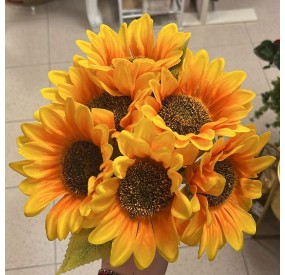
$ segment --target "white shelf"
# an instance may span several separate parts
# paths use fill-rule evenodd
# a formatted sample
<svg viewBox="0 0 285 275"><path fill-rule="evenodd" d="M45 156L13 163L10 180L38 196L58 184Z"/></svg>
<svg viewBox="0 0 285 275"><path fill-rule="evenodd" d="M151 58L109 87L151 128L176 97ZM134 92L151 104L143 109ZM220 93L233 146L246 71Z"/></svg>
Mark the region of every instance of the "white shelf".
<svg viewBox="0 0 285 275"><path fill-rule="evenodd" d="M254 9L235 9L218 11L209 11L209 6L210 0L197 0L197 13L184 13L184 0L146 0L142 0L142 7L131 8L123 7L123 0L118 0L118 8L120 25L126 19L138 18L145 13L149 13L151 16L171 14L177 15L177 24L180 30L187 26L203 25L218 24L236 23L257 21L257 16ZM97 0L86 0L86 8L88 20L90 25L93 29L99 26L102 22L102 17L98 7ZM165 6L162 5L163 1L165 2Z"/></svg>

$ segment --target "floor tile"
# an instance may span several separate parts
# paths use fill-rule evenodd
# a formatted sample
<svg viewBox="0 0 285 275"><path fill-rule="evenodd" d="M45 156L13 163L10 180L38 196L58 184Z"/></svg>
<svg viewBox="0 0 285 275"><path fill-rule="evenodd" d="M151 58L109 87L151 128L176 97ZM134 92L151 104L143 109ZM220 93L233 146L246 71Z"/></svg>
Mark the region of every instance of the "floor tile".
<svg viewBox="0 0 285 275"><path fill-rule="evenodd" d="M280 71L277 67L273 66L267 69L263 69L263 72L267 80L269 85L271 86L269 87L272 87L272 83L271 82L276 80L279 75L280 78ZM263 67L268 65L268 62L264 61L260 59L259 58L259 62L260 62L262 69Z"/></svg>
<svg viewBox="0 0 285 275"><path fill-rule="evenodd" d="M46 210L36 217L29 218L24 216L23 209L25 202L26 204L27 197L16 188L11 189L6 189L5 225L6 259L6 269L25 267L41 265L54 263L55 257L55 248L54 243L47 240L45 229L45 218L47 211Z"/></svg>
<svg viewBox="0 0 285 275"><path fill-rule="evenodd" d="M280 135L279 128L272 128L274 127L267 128L265 124L270 123L274 120L275 120L276 114L272 111L270 110L266 111L264 115L258 119L254 119L254 122L250 121L251 118L254 118L254 111L260 109L258 108L262 106L262 100L260 95L256 95L258 96L253 100L252 105L253 103L253 108L252 110L246 118L242 120L243 125L252 124L252 123L256 126L257 132L257 134L261 134L268 131L271 131L271 137L269 142L274 143L279 141L280 139Z"/></svg>
<svg viewBox="0 0 285 275"><path fill-rule="evenodd" d="M231 10L236 8L237 6L236 1L234 0L220 0L218 1L213 1L214 5L212 6L214 6L213 10L217 11L224 10Z"/></svg>
<svg viewBox="0 0 285 275"><path fill-rule="evenodd" d="M69 234L66 239L61 241L57 240L55 241L56 243L56 262L58 263L62 263L65 257L66 250L68 246L69 242L69 241L71 234Z"/></svg>
<svg viewBox="0 0 285 275"><path fill-rule="evenodd" d="M35 6L35 11L33 12L30 6L19 4L15 4L9 3L8 4L6 0L5 11L5 21L13 21L28 20L39 19L43 19L47 18L47 3Z"/></svg>
<svg viewBox="0 0 285 275"><path fill-rule="evenodd" d="M92 263L81 266L69 271L64 273L64 275L83 275L81 274L88 275L96 275L101 267L101 260L99 260L92 262ZM57 265L57 269L61 268L60 267L60 265Z"/></svg>
<svg viewBox="0 0 285 275"><path fill-rule="evenodd" d="M73 63L71 59L69 62L59 63L54 63L50 65L50 70L57 70L66 71L66 72L68 71L70 66L73 66ZM80 56L84 56L83 54Z"/></svg>
<svg viewBox="0 0 285 275"><path fill-rule="evenodd" d="M261 20L256 22L245 23L245 26L252 42L253 43L259 43L267 39L272 40L279 39L280 37L280 22L279 18L270 18L265 20Z"/></svg>
<svg viewBox="0 0 285 275"><path fill-rule="evenodd" d="M251 237L254 239L261 240L261 242L263 238L278 238L279 235L280 237L280 222L275 216L272 211L270 207L269 207L267 211L265 216L257 226L256 234ZM257 220L256 216L254 216L256 219Z"/></svg>
<svg viewBox="0 0 285 275"><path fill-rule="evenodd" d="M280 262L278 252L276 253L279 249L279 240L264 240L261 242L253 239L245 241L243 252L245 262L249 275L266 275L270 274L271 275L275 275L280 274ZM275 248L273 253L272 250L268 249L268 245Z"/></svg>
<svg viewBox="0 0 285 275"><path fill-rule="evenodd" d="M87 21L85 21L86 17L84 18L81 16L86 15L86 10L85 1L71 0L53 0L48 3L48 10L49 18L61 17L72 18L78 23L80 24Z"/></svg>
<svg viewBox="0 0 285 275"><path fill-rule="evenodd" d="M40 89L51 86L48 80L49 65L41 65L41 66L37 66L14 68L7 68L5 77L6 83L6 111L6 121L21 120L29 120L33 119L33 113L39 108L49 103L46 99L44 99L40 93Z"/></svg>
<svg viewBox="0 0 285 275"><path fill-rule="evenodd" d="M208 261L206 255L203 255L200 260L197 259L198 251L198 247L181 248L179 256L177 261L168 265L166 275L189 274L209 275L207 274L215 275L225 275L229 274L242 275L247 275L245 267L241 253L233 250L230 246L226 245L217 255L216 259L212 262Z"/></svg>
<svg viewBox="0 0 285 275"><path fill-rule="evenodd" d="M48 38L47 19L39 19L37 20L31 20L11 21L5 25L6 30L5 37L6 41L5 46L6 67L12 67L30 65L44 64L48 64L49 60L48 53Z"/></svg>
<svg viewBox="0 0 285 275"><path fill-rule="evenodd" d="M35 267L29 268L14 269L10 270L6 270L5 274L8 275L35 275L33 274L40 275L48 275L55 274L55 266L52 264L53 265Z"/></svg>
<svg viewBox="0 0 285 275"><path fill-rule="evenodd" d="M185 27L183 31L192 33L189 44L190 48L200 49L204 48L205 49L216 47L227 46L232 46L239 45L250 44L250 41L248 35L244 26L244 24L235 24L213 25L199 26Z"/></svg>
<svg viewBox="0 0 285 275"><path fill-rule="evenodd" d="M55 1L50 3L49 10L49 35L50 59L51 63L55 63L72 62L72 59L75 54L83 54L80 50L76 44L76 40L82 40L89 41L86 35L86 30L90 28L85 10L79 9L74 9L68 8L69 4L68 0L61 3L59 1ZM77 1L84 5L83 1ZM57 7L52 6L53 4Z"/></svg>
<svg viewBox="0 0 285 275"><path fill-rule="evenodd" d="M256 240L253 241L255 241L267 251L273 255L278 258L280 257L280 239L260 239Z"/></svg>
<svg viewBox="0 0 285 275"><path fill-rule="evenodd" d="M251 1L245 0L236 0L236 4L237 8L254 8L258 18L258 21L270 18L276 18L280 16L280 0L261 0L263 1L257 0L249 0Z"/></svg>

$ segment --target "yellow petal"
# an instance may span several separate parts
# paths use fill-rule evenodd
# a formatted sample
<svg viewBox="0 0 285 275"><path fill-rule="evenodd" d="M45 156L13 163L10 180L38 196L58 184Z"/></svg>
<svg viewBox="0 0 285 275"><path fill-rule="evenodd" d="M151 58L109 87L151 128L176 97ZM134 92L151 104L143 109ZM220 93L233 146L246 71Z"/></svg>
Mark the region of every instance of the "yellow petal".
<svg viewBox="0 0 285 275"><path fill-rule="evenodd" d="M24 176L27 176L26 172L24 171L23 167L32 163L32 161L28 160L23 160L21 161L9 163L9 167L14 170L18 173Z"/></svg>
<svg viewBox="0 0 285 275"><path fill-rule="evenodd" d="M57 166L49 168L50 167L44 167L41 165L33 164L29 164L31 165L25 165L23 168L25 175L36 179L44 179L54 175L59 175L61 171L61 166Z"/></svg>
<svg viewBox="0 0 285 275"><path fill-rule="evenodd" d="M169 262L173 262L177 259L179 251L178 250L178 246L179 242L178 235L174 227L174 223L170 214L171 213L164 213L166 214L161 214L154 217L152 221L153 221L153 228L156 241L158 249L161 255Z"/></svg>
<svg viewBox="0 0 285 275"><path fill-rule="evenodd" d="M107 124L108 128L111 129L115 129L114 114L114 113L110 111L105 109L93 108L92 109L92 117L94 125L103 124Z"/></svg>
<svg viewBox="0 0 285 275"><path fill-rule="evenodd" d="M82 223L83 219L82 215L80 213L78 205L76 206L75 206L71 213L69 220L69 228L72 233L73 233L77 232L80 227Z"/></svg>
<svg viewBox="0 0 285 275"><path fill-rule="evenodd" d="M208 259L212 262L215 258L220 247L220 239L222 235L222 233L220 230L219 224L218 223L215 218L215 216L213 216L213 222L207 231L208 237Z"/></svg>
<svg viewBox="0 0 285 275"><path fill-rule="evenodd" d="M240 178L242 179L239 179L240 186L244 196L251 199L256 199L261 197L262 193L262 183L258 180L253 180L245 178Z"/></svg>
<svg viewBox="0 0 285 275"><path fill-rule="evenodd" d="M61 136L66 136L67 132L66 131L66 127L64 122L61 116L57 113L46 107L44 107L39 110L39 112L40 118L43 124L54 134Z"/></svg>
<svg viewBox="0 0 285 275"><path fill-rule="evenodd" d="M229 200L229 204L226 204L224 207L232 217L235 221L238 227L244 232L252 235L256 233L256 225L255 221L252 216L252 215L247 212L240 207L236 204L230 201Z"/></svg>
<svg viewBox="0 0 285 275"><path fill-rule="evenodd" d="M46 160L52 160L56 163L58 158L57 154L61 155L62 151L57 151L58 149L50 146L46 143L44 143L40 141L32 141L34 142L29 142L24 144L20 149L19 147L19 153L24 157L31 160L42 160L43 158Z"/></svg>
<svg viewBox="0 0 285 275"><path fill-rule="evenodd" d="M152 226L151 222L148 220L140 220L138 230L134 245L134 256L136 261L142 269L147 268L152 262L155 256L156 247L156 243Z"/></svg>
<svg viewBox="0 0 285 275"><path fill-rule="evenodd" d="M138 221L132 221L127 218L126 218L124 222L118 230L118 236L113 240L112 245L110 259L110 264L115 267L119 266L123 264L129 259L133 252L134 246L134 242L136 237L138 225Z"/></svg>
<svg viewBox="0 0 285 275"><path fill-rule="evenodd" d="M76 118L76 123L81 135L88 139L89 137L90 139L91 128L93 127L93 123L89 109L85 106L80 106L76 111L76 115L75 120Z"/></svg>
<svg viewBox="0 0 285 275"><path fill-rule="evenodd" d="M103 219L97 227L91 232L89 236L88 241L93 244L102 244L112 240L117 236L125 217L121 212L120 208L118 206L114 206L109 212Z"/></svg>
<svg viewBox="0 0 285 275"><path fill-rule="evenodd" d="M138 123L134 129L134 137L137 138L143 139L145 141L149 144L151 144L155 136L155 128L152 122L148 119L144 119Z"/></svg>
<svg viewBox="0 0 285 275"><path fill-rule="evenodd" d="M273 164L276 159L275 157L271 156L262 156L262 157L246 160L243 161L242 164L241 164L245 171L248 170L249 170L251 177L257 177L257 174L269 167L269 166ZM248 168L246 167L250 167L250 170Z"/></svg>
<svg viewBox="0 0 285 275"><path fill-rule="evenodd" d="M48 77L51 83L57 86L61 83L63 82L65 83L69 83L71 82L70 79L68 72L61 71L57 70L53 70L48 73Z"/></svg>
<svg viewBox="0 0 285 275"><path fill-rule="evenodd" d="M25 215L29 217L32 216L38 215L41 211L43 211L45 207L49 204L55 199L60 196L67 193L67 191L62 186L55 188L52 186L50 190L46 188L46 189L40 192L38 192L32 195L27 202L24 209Z"/></svg>
<svg viewBox="0 0 285 275"><path fill-rule="evenodd" d="M170 166L172 154L171 153L168 149L168 148L163 147L158 149L153 153L152 154L152 159L153 159L157 162L161 162L163 164L164 168L168 168Z"/></svg>
<svg viewBox="0 0 285 275"><path fill-rule="evenodd" d="M58 219L57 230L58 239L60 240L64 240L67 236L69 232L69 221L71 213L71 211L73 208L72 203L68 206L70 207L64 207L64 211L62 211Z"/></svg>
<svg viewBox="0 0 285 275"><path fill-rule="evenodd" d="M202 256L204 252L207 247L208 241L207 227L208 226L204 225L203 230L201 236L201 237L198 253L198 258L202 258L200 257Z"/></svg>
<svg viewBox="0 0 285 275"><path fill-rule="evenodd" d="M219 211L219 213L217 217L220 223L226 240L236 251L240 251L242 249L243 245L243 238L242 231L240 230L235 222L231 216L224 211Z"/></svg>
<svg viewBox="0 0 285 275"><path fill-rule="evenodd" d="M128 66L125 62L117 62L116 67L114 71L114 79L115 85L122 95L127 96L131 96L135 86L135 81L136 75L134 79L132 78L131 72ZM136 72L137 74L139 68L137 65L136 68ZM124 81L121 80L123 79Z"/></svg>
<svg viewBox="0 0 285 275"><path fill-rule="evenodd" d="M100 213L106 210L111 207L111 206L114 202L115 198L115 195L112 193L114 192L105 192L104 194L96 195L93 198L90 206L91 206L93 212L96 213Z"/></svg>
<svg viewBox="0 0 285 275"><path fill-rule="evenodd" d="M191 205L188 199L184 194L179 191L176 191L175 194L172 205L171 210L171 214L176 217L180 219L189 219L192 213Z"/></svg>
<svg viewBox="0 0 285 275"><path fill-rule="evenodd" d="M183 233L182 237L182 241L188 244L189 245L193 245L197 244L200 240L202 232L203 227L206 222L206 218L203 212L202 211L198 211L200 212L195 213L191 219L188 225Z"/></svg>
<svg viewBox="0 0 285 275"><path fill-rule="evenodd" d="M128 157L124 156L119 156L114 160L113 165L114 174L120 179L125 178L128 168L134 164L135 163L135 159L129 159Z"/></svg>
<svg viewBox="0 0 285 275"><path fill-rule="evenodd" d="M165 147L169 149L169 151L173 151L175 146L175 136L173 133L169 131L170 132L164 132L158 135L154 138L153 136L151 144L152 150L157 150L158 148Z"/></svg>
<svg viewBox="0 0 285 275"><path fill-rule="evenodd" d="M189 143L189 144L182 148L177 148L175 151L182 155L183 155L183 165L191 165L196 161L197 157L197 156L199 152L198 148L196 148L193 144Z"/></svg>
<svg viewBox="0 0 285 275"><path fill-rule="evenodd" d="M213 145L213 142L212 141L207 139L201 138L198 136L192 136L190 140L192 144L196 146L197 148L201 150L206 151L211 149Z"/></svg>

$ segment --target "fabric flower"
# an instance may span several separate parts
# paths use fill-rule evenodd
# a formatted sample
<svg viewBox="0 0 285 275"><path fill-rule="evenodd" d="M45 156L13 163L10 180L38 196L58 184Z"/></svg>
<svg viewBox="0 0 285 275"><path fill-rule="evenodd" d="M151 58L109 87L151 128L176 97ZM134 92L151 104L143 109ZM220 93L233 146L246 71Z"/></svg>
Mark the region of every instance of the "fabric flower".
<svg viewBox="0 0 285 275"><path fill-rule="evenodd" d="M175 226L174 217L184 220L188 220L192 212L190 203L186 196L178 190L182 182L182 177L177 171L187 162L193 163L199 151L191 144L183 150L176 151L174 147L175 141L174 134L170 132L157 134L153 125L148 119L144 119L135 126L134 132L122 131L117 138L119 150L123 154L114 160L113 167L115 177L105 180L97 186L91 205L92 209L96 216L89 221L89 227L96 227L89 236L89 242L96 244L102 244L112 240L112 246L110 260L112 266L122 265L133 254L135 262L139 269L147 268L153 260L156 250L168 261L172 262L177 259L179 239Z"/></svg>
<svg viewBox="0 0 285 275"><path fill-rule="evenodd" d="M11 163L10 167L27 178L19 186L20 190L30 197L25 205L24 212L26 216L33 216L37 215L56 199L59 199L55 206L53 206L46 218L46 230L48 239L53 240L57 238L61 240L65 238L69 232L75 233L80 230L84 216L87 216L90 212L89 204L96 185L101 181L112 175L112 162L110 159L113 148L108 142L109 138L109 129L105 123L103 124L94 125L91 113L87 107L82 105L77 105L69 98L66 103L64 112L58 112L48 107L44 107L39 110L40 123L23 123L22 130L24 135L18 138L19 153L27 160Z"/></svg>
<svg viewBox="0 0 285 275"><path fill-rule="evenodd" d="M179 32L176 24L172 23L165 26L160 30L155 41L154 42L153 25L153 21L148 14L144 14L141 18L134 20L128 25L125 23L122 24L118 33L114 31L109 27L103 24L100 27L100 32L96 34L88 29L87 34L90 42L79 40L78 39L77 44L82 51L87 55L88 59L80 62L81 65L88 68L104 71L108 71L112 69L114 60L118 58L127 59L135 63L140 63L150 68L150 71L158 70L162 67L170 68L179 63L183 53L183 49L188 42L190 37L190 33Z"/></svg>
<svg viewBox="0 0 285 275"><path fill-rule="evenodd" d="M88 70L87 70L79 65L79 61L85 59L77 54L73 58L73 66L70 67L68 71L52 70L48 73L49 80L55 87L41 89L41 93L44 97L52 102L52 103L65 104L66 99L70 97L76 102L88 106L90 109L92 100L97 97L105 91L98 85L96 85L88 75Z"/></svg>
<svg viewBox="0 0 285 275"><path fill-rule="evenodd" d="M199 162L192 166L186 167L186 179L189 184L192 195L192 199L196 204L196 212L188 223L182 236L182 241L189 245L197 245L199 242L199 258L207 248L209 261L215 258L218 251L227 242L237 251L241 250L243 243L243 232L250 234L254 234L256 230L256 225L252 216L248 213L252 204L252 200L261 197L261 182L257 179L258 173L270 166L276 159L271 156L256 157L268 141L270 137L270 133L268 132L260 136L256 135L255 126L249 125L250 132L237 134L236 136L228 139L220 138L209 152L203 154Z"/></svg>
<svg viewBox="0 0 285 275"><path fill-rule="evenodd" d="M113 69L109 72L97 72L91 71L82 67L78 64L82 57L78 56L74 56L74 66L70 68L68 72L55 70L49 72L49 80L57 87L41 89L42 95L57 105L54 104L48 107L59 109L58 104L64 104L67 98L71 97L76 102L85 105L91 110L94 108L107 110L113 113L115 124L115 129L118 131L132 127L139 119L143 118L143 114L135 109L136 102L151 94L149 85L149 81L158 77L155 73L143 69L139 63L134 64L127 60L117 60L114 64ZM97 110L98 117L107 113L102 110Z"/></svg>
<svg viewBox="0 0 285 275"><path fill-rule="evenodd" d="M250 101L256 96L253 92L239 88L246 76L243 71L223 72L224 66L224 59L218 58L209 63L209 58L206 50L201 50L194 55L188 48L182 68L177 79L173 76L169 70L164 69L162 72L161 81L153 80L150 82L154 95L155 99L150 97L145 101L145 105L142 109L145 115L150 118L160 131L171 131L175 134L177 147L182 147L190 142L201 150L209 150L213 145L213 139L217 136L233 136L238 132L246 132L250 130L241 124L240 120L247 116L252 107Z"/></svg>

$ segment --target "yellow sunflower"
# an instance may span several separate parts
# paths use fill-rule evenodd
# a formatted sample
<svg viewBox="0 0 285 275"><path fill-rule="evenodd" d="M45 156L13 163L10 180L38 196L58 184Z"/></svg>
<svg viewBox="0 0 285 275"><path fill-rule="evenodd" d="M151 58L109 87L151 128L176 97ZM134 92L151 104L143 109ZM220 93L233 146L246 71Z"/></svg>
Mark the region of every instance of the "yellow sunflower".
<svg viewBox="0 0 285 275"><path fill-rule="evenodd" d="M79 40L78 39L77 44L82 51L87 55L88 59L80 62L81 65L88 68L104 71L108 71L112 69L114 59L121 58L127 59L135 63L142 63L154 70L164 67L169 68L179 63L183 54L183 50L190 37L190 33L179 32L176 24L172 23L165 26L159 31L155 42L154 43L153 25L153 21L148 14L144 14L141 18L134 20L128 25L125 23L122 24L118 33L114 31L109 27L103 24L100 27L100 32L96 34L88 29L87 34L90 42Z"/></svg>
<svg viewBox="0 0 285 275"><path fill-rule="evenodd" d="M238 132L245 132L250 130L242 126L240 120L247 116L252 107L250 101L256 96L253 92L239 88L247 75L242 71L223 72L224 62L222 58L215 59L209 63L208 53L204 50L199 51L194 56L188 48L178 80L166 68L162 72L161 81L155 80L150 82L155 98L147 98L146 103L142 108L145 115L152 120L155 125L162 131L168 130L174 132L176 137L176 147L182 147L191 142L198 148L202 150L209 150L213 145L213 139L217 136L233 136Z"/></svg>
<svg viewBox="0 0 285 275"><path fill-rule="evenodd" d="M128 129L140 119L144 116L135 107L136 102L151 94L149 85L149 81L158 77L155 73L148 71L148 67L143 69L138 62L134 64L127 60L118 60L114 63L114 67L109 73L103 72L94 73L87 69L83 68L78 64L82 57L74 56L74 66L69 69L69 72L59 71L53 71L49 72L49 80L57 87L53 88L46 88L41 91L43 96L52 102L57 104L53 104L50 108L60 108L58 104L64 104L67 98L71 97L76 102L85 105L91 109L95 108L99 109L104 109L113 112L115 121L115 130L120 131L123 129ZM101 110L98 110L98 115L100 115Z"/></svg>
<svg viewBox="0 0 285 275"><path fill-rule="evenodd" d="M48 239L53 240L57 238L61 240L65 238L69 232L77 232L81 228L83 217L88 215L90 211L89 205L95 188L98 183L112 175L112 162L110 159L113 148L108 142L109 138L109 130L107 123L95 125L93 124L91 113L87 107L82 105L76 105L71 98L67 99L64 112L57 112L53 109L46 107L42 107L39 111L40 123L24 123L22 126L23 136L18 139L19 152L26 160L10 163L10 167L27 178L18 186L22 192L30 197L25 205L24 212L26 216L33 216L37 215L49 205L54 199L60 198L56 205L52 207L46 218L46 230Z"/></svg>
<svg viewBox="0 0 285 275"><path fill-rule="evenodd" d="M41 94L47 99L54 103L65 104L66 98L70 97L76 102L80 103L89 107L93 99L97 97L105 91L99 87L101 86L95 84L92 80L88 75L88 70L87 70L79 65L79 61L85 59L77 54L73 58L73 66L69 68L68 72L65 71L53 70L48 73L48 76L51 83L57 87L45 88L41 90Z"/></svg>
<svg viewBox="0 0 285 275"><path fill-rule="evenodd" d="M139 269L147 268L153 260L156 250L168 261L172 262L177 259L179 239L176 229L174 217L184 220L188 220L192 212L189 200L179 189L183 177L177 172L183 165L193 163L199 151L190 143L185 149L174 150L175 139L173 133L167 132L156 134L154 125L147 119L142 119L135 127L133 132L123 131L119 134L117 140L120 151L123 155L116 158L113 163L114 177L101 182L97 187L90 207L97 216L89 221L89 227L96 227L89 236L89 242L96 244L102 244L112 240L110 262L112 266L120 266L129 259L132 253L136 264Z"/></svg>
<svg viewBox="0 0 285 275"><path fill-rule="evenodd" d="M213 261L219 249L227 242L237 251L241 250L243 243L243 232L250 234L254 234L256 230L256 225L252 216L248 213L252 204L252 200L261 197L261 183L257 178L258 173L270 166L276 159L271 156L256 157L261 150L268 141L270 137L270 133L268 132L260 136L256 135L255 127L252 125L248 125L250 132L237 134L236 136L228 139L221 138L216 142L211 150L203 155L198 163L193 166L186 167L186 178L195 203L195 213L187 225L184 222L185 229L182 235L182 241L189 245L196 245L200 243L198 255L200 258L205 250L208 250L208 259Z"/></svg>

